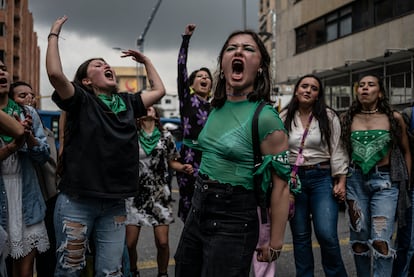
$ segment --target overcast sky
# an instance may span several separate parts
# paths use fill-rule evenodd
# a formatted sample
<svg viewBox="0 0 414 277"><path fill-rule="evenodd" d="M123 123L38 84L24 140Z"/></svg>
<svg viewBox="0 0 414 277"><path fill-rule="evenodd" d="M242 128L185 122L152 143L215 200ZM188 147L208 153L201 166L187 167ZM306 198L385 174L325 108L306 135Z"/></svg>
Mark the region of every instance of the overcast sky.
<svg viewBox="0 0 414 277"><path fill-rule="evenodd" d="M72 79L77 67L85 60L92 57L103 57L112 66L135 66L134 62L125 59L121 59L119 51L113 50L113 47L128 48L136 49L136 40L142 32L154 7L158 0L119 0L115 1L103 0L31 0L28 5L34 19L34 29L38 35L38 43L41 50L41 94L48 97L52 92L52 88L47 80L45 68L45 53L50 27L57 17L64 15L68 15L68 20L63 27L59 43L64 71L68 78ZM186 24L195 23L197 27L190 42L188 65L190 71L205 65L214 72L219 51L226 38L232 31L243 28L245 23L248 28L258 31L258 0L163 0L156 14L145 38L144 45L144 53L151 59L161 76L168 92L176 92L177 57L182 35ZM58 109L48 98L44 97L42 101L43 109ZM246 3L246 18L243 12L243 3Z"/></svg>

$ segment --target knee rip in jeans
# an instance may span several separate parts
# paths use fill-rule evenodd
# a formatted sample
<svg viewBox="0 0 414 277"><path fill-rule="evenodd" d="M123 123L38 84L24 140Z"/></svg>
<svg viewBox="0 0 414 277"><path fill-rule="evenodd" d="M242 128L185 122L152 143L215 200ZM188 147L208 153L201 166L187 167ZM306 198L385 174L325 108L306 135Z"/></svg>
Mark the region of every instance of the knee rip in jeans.
<svg viewBox="0 0 414 277"><path fill-rule="evenodd" d="M360 232L361 230L361 219L363 215L362 214L361 209L358 204L357 201L353 200L347 200L348 210L349 215L350 219L350 223L352 230L356 232Z"/></svg>
<svg viewBox="0 0 414 277"><path fill-rule="evenodd" d="M373 250L373 254L375 258L388 258L395 257L395 250L389 247L389 242L385 240L377 239L371 242Z"/></svg>
<svg viewBox="0 0 414 277"><path fill-rule="evenodd" d="M126 220L126 216L124 215L120 216L115 216L114 219L116 225L119 226L124 224Z"/></svg>
<svg viewBox="0 0 414 277"><path fill-rule="evenodd" d="M61 263L63 268L71 268L74 270L78 270L84 268L86 264L85 253L86 255L87 241L86 235L87 227L83 224L78 222L74 222L67 220L63 220L63 232L67 233L67 240L63 242L58 249L58 251L63 253L59 262Z"/></svg>
<svg viewBox="0 0 414 277"><path fill-rule="evenodd" d="M369 256L369 251L370 249L366 242L356 241L352 242L351 241L352 249L353 254L363 256Z"/></svg>

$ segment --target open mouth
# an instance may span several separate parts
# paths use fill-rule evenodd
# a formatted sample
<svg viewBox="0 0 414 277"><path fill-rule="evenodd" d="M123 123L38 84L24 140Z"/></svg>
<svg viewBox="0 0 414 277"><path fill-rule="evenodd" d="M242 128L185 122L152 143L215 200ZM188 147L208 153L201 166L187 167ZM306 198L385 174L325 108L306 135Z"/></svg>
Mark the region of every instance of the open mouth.
<svg viewBox="0 0 414 277"><path fill-rule="evenodd" d="M7 79L8 78L0 78L0 85L6 84L8 82Z"/></svg>
<svg viewBox="0 0 414 277"><path fill-rule="evenodd" d="M243 72L244 68L244 65L242 61L240 60L234 60L232 64L233 73L239 74Z"/></svg>
<svg viewBox="0 0 414 277"><path fill-rule="evenodd" d="M111 70L106 70L104 73L105 77L109 79L113 79L113 74Z"/></svg>
<svg viewBox="0 0 414 277"><path fill-rule="evenodd" d="M200 82L200 86L204 88L205 88L209 85L205 82Z"/></svg>

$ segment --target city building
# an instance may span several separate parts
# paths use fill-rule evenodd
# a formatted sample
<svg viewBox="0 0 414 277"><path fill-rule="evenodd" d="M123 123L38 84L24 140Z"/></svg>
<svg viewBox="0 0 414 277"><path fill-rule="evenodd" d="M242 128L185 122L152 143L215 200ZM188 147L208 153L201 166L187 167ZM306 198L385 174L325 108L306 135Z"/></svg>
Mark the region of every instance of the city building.
<svg viewBox="0 0 414 277"><path fill-rule="evenodd" d="M391 103L397 106L403 106L414 102L414 33L411 28L414 24L414 1L408 0L259 0L259 31L272 57L272 64L275 94L283 95L292 93L292 85L302 75L312 73L318 76L323 80L326 91L328 104L339 111L348 108L354 97L353 88L360 75L365 72L371 72L383 76L389 95Z"/></svg>
<svg viewBox="0 0 414 277"><path fill-rule="evenodd" d="M123 66L121 67L113 67L116 73L119 91L123 92L127 92L134 93L142 90L142 83L147 80L145 70L142 68L131 66ZM168 93L155 105L160 111L162 117L172 118L175 117L179 117L179 102L177 93ZM148 84L145 85L148 87Z"/></svg>
<svg viewBox="0 0 414 277"><path fill-rule="evenodd" d="M37 43L37 34L34 30L33 25L33 17L28 8L28 0L0 0L0 58L6 65L13 81L21 80L31 84L36 95L38 108L41 102L39 90L40 86L40 49Z"/></svg>

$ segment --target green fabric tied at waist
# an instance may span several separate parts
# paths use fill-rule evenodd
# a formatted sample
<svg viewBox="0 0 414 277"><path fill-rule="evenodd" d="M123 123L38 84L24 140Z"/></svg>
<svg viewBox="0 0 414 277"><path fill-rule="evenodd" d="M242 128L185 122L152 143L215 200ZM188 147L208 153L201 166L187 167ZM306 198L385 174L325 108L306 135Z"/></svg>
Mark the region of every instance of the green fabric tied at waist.
<svg viewBox="0 0 414 277"><path fill-rule="evenodd" d="M271 174L271 169L273 168L275 172L279 177L288 182L289 187L292 192L296 193L300 192L301 188L299 177L297 180L296 188L292 188L293 184L291 180L291 167L289 163L289 151L288 150L282 152L275 155L267 155L263 157L263 161L259 168L252 174L257 175L263 174L263 177L261 186L263 191L267 192L268 186L272 181Z"/></svg>

